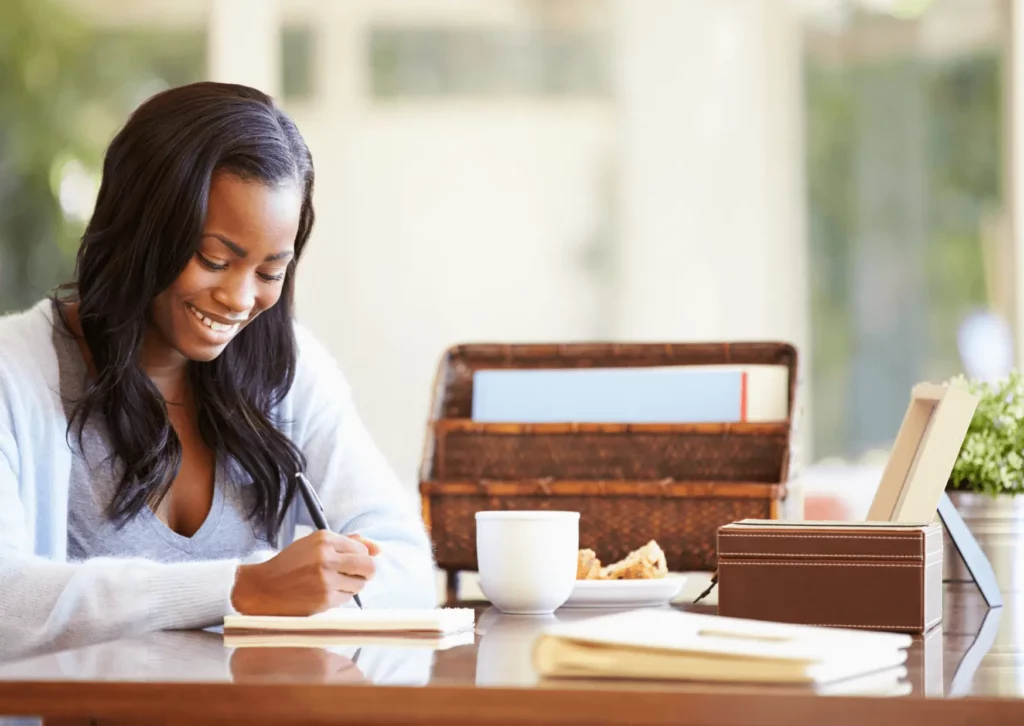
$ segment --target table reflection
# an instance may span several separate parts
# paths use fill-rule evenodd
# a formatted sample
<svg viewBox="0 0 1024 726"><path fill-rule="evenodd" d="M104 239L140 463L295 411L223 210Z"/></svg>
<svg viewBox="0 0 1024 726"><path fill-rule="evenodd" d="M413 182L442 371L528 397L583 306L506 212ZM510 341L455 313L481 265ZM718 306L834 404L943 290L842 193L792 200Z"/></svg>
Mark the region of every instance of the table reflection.
<svg viewBox="0 0 1024 726"><path fill-rule="evenodd" d="M229 660L229 669L233 683L265 682L286 682L348 684L365 684L370 681L358 666L358 659L362 649L356 648L350 656L325 648L292 646L275 648L263 647L239 648L232 651Z"/></svg>
<svg viewBox="0 0 1024 726"><path fill-rule="evenodd" d="M934 698L956 698L971 696L1024 697L1024 600L1012 593L1004 593L1005 603L1002 608L989 609L971 583L951 583L946 586L944 626L915 636L904 669L815 688L818 694L910 696ZM543 629L551 624L610 614L612 610L560 609L553 615L543 617L506 615L493 607L482 612L478 620L478 645L473 676L476 686L545 686L532 667L532 642ZM737 689L736 684L657 683L650 686L700 690ZM556 686L584 685L611 688L645 688L638 682L572 683L562 680ZM435 678L444 676L447 659L442 659L441 672L435 667Z"/></svg>
<svg viewBox="0 0 1024 726"><path fill-rule="evenodd" d="M535 638L546 628L552 625L612 614L621 611L590 609L559 609L555 614L542 616L506 615L491 607L480 616L477 629L479 637L475 675L476 686L507 687L514 686L588 688L598 687L605 688L647 690L651 688L710 691L768 691L782 693L802 692L823 695L874 695L881 696L908 695L914 690L905 666L815 688L798 686L672 681L652 682L622 680L601 680L581 678L561 679L541 679L532 666L532 649ZM938 663L941 668L941 644L938 653Z"/></svg>
<svg viewBox="0 0 1024 726"><path fill-rule="evenodd" d="M328 684L341 686L361 684L414 686L437 685L491 688L587 688L645 690L791 692L795 687L759 686L690 682L588 681L580 679L540 680L532 666L532 646L540 631L553 624L606 615L616 611L563 608L546 617L506 615L491 606L478 607L476 630L447 639L383 636L328 636L308 634L230 635L207 631L156 633L0 664L0 681L83 681ZM936 698L989 697L1024 697L1024 609L1021 598L1009 593L1002 608L989 610L971 584L949 584L946 593L944 626L915 637L903 669L799 692L850 695L880 695Z"/></svg>
<svg viewBox="0 0 1024 726"><path fill-rule="evenodd" d="M429 643L398 639L325 638L323 645L315 645L313 640L303 640L300 645L288 637L260 636L258 641L250 644L243 637L227 638L216 632L190 631L186 632L164 632L45 654L0 666L0 680L69 680L82 681L244 683L367 684L421 686L430 682L435 648Z"/></svg>
<svg viewBox="0 0 1024 726"><path fill-rule="evenodd" d="M1024 593L1003 592L1004 605L1000 608L988 608L971 583L951 583L946 585L944 626L945 652L944 666L948 672L945 685L947 697L979 696L996 697L1024 697Z"/></svg>

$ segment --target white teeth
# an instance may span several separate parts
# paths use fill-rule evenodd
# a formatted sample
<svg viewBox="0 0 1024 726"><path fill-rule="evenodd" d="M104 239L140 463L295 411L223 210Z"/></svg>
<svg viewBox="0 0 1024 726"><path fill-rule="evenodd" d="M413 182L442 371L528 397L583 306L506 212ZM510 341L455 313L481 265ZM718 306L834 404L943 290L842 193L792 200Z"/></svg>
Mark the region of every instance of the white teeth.
<svg viewBox="0 0 1024 726"><path fill-rule="evenodd" d="M228 325L214 321L205 316L197 309L189 304L189 308L192 313L208 327L217 332L226 332L236 328L237 324Z"/></svg>

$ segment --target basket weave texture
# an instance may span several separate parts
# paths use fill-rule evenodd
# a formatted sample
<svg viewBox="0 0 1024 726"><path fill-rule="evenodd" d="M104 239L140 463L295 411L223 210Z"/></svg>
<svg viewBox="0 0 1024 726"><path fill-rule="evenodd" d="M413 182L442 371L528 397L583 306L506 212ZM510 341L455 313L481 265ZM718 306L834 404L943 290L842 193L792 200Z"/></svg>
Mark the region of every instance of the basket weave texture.
<svg viewBox="0 0 1024 726"><path fill-rule="evenodd" d="M741 518L777 518L787 494L797 385L797 352L791 344L774 342L663 344L462 345L446 350L439 364L421 466L420 489L423 514L430 530L438 566L449 572L476 569L475 512L486 510L567 510L580 512L580 546L594 549L604 562L616 561L652 538L660 542L672 571L712 570L716 567L715 546L718 527ZM484 368L560 368L750 364L786 365L789 370L789 419L770 423L665 424L480 423L471 419L473 373Z"/></svg>

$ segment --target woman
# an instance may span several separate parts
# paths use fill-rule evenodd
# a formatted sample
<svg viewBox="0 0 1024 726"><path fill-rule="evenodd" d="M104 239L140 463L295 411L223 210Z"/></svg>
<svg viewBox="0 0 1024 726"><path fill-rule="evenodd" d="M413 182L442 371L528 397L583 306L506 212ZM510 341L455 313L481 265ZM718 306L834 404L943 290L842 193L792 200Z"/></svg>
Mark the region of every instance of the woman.
<svg viewBox="0 0 1024 726"><path fill-rule="evenodd" d="M79 249L75 283L23 313L0 319L0 655L158 629L196 628L219 623L225 614L308 614L347 603L358 592L365 607L432 607L436 604L432 555L422 521L361 423L342 375L327 351L293 320L294 272L314 222L312 158L293 122L262 92L236 85L201 83L161 92L138 108L107 149L97 203ZM332 529L292 541L295 525L311 523L295 484L301 470L316 487Z"/></svg>

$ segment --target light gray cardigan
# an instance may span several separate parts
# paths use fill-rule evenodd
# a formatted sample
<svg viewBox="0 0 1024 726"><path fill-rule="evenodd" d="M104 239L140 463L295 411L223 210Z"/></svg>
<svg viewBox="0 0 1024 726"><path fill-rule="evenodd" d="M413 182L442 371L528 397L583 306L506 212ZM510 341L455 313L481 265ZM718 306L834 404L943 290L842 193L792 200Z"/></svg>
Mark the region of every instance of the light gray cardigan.
<svg viewBox="0 0 1024 726"><path fill-rule="evenodd" d="M112 637L127 637L151 630L196 628L217 624L231 611L230 598L238 560L165 564L134 558L96 558L80 563L66 562L67 508L71 453L66 437L67 420L59 394L58 367L52 338L53 314L51 302L45 300L26 311L0 318L0 659L42 648L65 647ZM435 607L437 600L432 554L423 523L413 501L375 446L358 415L347 384L335 361L308 331L296 325L299 352L295 383L278 411L283 430L308 458L306 474L317 488L333 530L345 533L358 533L381 544L376 575L360 596L365 607ZM298 497L282 530L282 547L287 545L296 524L310 524Z"/></svg>

